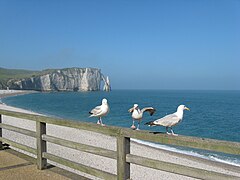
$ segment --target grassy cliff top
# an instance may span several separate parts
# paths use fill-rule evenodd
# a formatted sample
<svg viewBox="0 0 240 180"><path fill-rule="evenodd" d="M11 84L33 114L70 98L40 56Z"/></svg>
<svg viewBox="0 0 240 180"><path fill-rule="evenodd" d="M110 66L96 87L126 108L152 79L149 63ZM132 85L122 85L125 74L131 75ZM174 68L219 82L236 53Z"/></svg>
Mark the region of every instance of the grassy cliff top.
<svg viewBox="0 0 240 180"><path fill-rule="evenodd" d="M57 70L67 70L72 69L77 67L70 68L58 69L47 69L40 71L25 70L21 69L11 69L1 68L0 66L0 81L5 81L11 79L20 79L29 78L35 76L43 75L49 73L51 73ZM76 68L79 69L86 69L84 68ZM96 68L91 68L94 69L98 69Z"/></svg>
<svg viewBox="0 0 240 180"><path fill-rule="evenodd" d="M0 66L0 82L9 80L10 79L17 79L15 80L20 79L29 78L34 76L38 76L53 72L54 71L57 69L48 69L41 71L26 70L20 69L11 69L1 68Z"/></svg>
<svg viewBox="0 0 240 180"><path fill-rule="evenodd" d="M14 79L18 79L31 77L35 75L37 75L41 73L41 71L33 71L29 70L15 69L10 69L0 68L0 80Z"/></svg>

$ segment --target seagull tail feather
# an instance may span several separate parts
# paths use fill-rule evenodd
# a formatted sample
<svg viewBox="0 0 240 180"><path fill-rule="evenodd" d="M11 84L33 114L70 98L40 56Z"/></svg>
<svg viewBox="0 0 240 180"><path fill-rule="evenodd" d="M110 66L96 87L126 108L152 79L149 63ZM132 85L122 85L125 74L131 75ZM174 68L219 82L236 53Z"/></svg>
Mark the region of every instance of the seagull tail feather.
<svg viewBox="0 0 240 180"><path fill-rule="evenodd" d="M93 117L95 115L91 112L88 113L90 114L89 117Z"/></svg>
<svg viewBox="0 0 240 180"><path fill-rule="evenodd" d="M154 121L151 121L146 123L143 125L154 126L155 126Z"/></svg>

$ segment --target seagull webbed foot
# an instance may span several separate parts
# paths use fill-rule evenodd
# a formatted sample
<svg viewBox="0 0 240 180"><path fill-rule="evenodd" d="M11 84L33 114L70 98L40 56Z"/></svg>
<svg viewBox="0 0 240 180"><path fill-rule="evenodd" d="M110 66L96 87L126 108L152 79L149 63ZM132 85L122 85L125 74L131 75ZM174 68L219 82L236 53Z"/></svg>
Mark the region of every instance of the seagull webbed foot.
<svg viewBox="0 0 240 180"><path fill-rule="evenodd" d="M172 129L171 127L171 134L174 136L178 136L178 134L175 134Z"/></svg>
<svg viewBox="0 0 240 180"><path fill-rule="evenodd" d="M178 134L172 133L170 133L174 136L178 136Z"/></svg>
<svg viewBox="0 0 240 180"><path fill-rule="evenodd" d="M135 127L137 126L133 125L132 124L131 129L135 130L137 128Z"/></svg>

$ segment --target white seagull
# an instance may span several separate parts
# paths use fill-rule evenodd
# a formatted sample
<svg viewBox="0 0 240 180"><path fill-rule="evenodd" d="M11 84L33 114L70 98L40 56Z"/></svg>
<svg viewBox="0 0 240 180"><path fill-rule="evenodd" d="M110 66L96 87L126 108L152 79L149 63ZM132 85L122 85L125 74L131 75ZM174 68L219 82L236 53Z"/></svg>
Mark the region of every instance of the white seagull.
<svg viewBox="0 0 240 180"><path fill-rule="evenodd" d="M138 120L138 123L137 130L139 130L140 123L142 119L143 115L144 112L147 111L149 112L152 117L153 113L157 110L152 107L148 107L144 108L141 110L139 109L138 104L134 104L134 106L128 110L131 114L132 112L132 115L133 123L131 127L132 129L136 129L135 124L134 126L135 120Z"/></svg>
<svg viewBox="0 0 240 180"><path fill-rule="evenodd" d="M152 121L145 123L145 125L152 126L162 126L166 127L166 132L169 136L171 134L177 136L177 134L174 134L173 129L172 131L172 126L174 126L178 124L183 118L183 111L185 110L189 110L189 111L191 110L184 105L179 105L177 109L177 112L176 112L172 114L167 115L161 118L154 121ZM171 133L168 132L168 128L170 127L171 131Z"/></svg>
<svg viewBox="0 0 240 180"><path fill-rule="evenodd" d="M108 114L110 109L107 102L107 99L103 98L105 99L102 99L102 105L98 106L97 106L88 113L92 114L88 117L97 117L99 118L97 122L97 124L102 124L100 125L105 126L102 121L102 117L107 115Z"/></svg>

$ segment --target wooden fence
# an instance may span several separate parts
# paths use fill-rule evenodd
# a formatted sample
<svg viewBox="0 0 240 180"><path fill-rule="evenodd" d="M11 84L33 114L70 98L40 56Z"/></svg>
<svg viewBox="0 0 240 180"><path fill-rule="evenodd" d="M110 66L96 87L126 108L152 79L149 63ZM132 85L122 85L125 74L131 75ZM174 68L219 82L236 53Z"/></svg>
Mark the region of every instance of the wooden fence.
<svg viewBox="0 0 240 180"><path fill-rule="evenodd" d="M240 155L240 143L201 138L181 136L176 137L163 134L154 134L147 131L134 131L130 129L109 126L103 127L90 123L70 121L71 120L62 120L49 117L2 110L0 110L0 150L2 147L2 142L7 143L14 147L28 152L37 155L37 165L38 169L42 169L46 168L47 160L50 160L63 165L83 172L104 179L120 179L118 180L130 179L130 164L132 163L137 165L182 175L202 179L239 179L238 177L196 168L156 160L131 154L130 153L130 138L159 143L200 149L226 153L231 154ZM74 128L90 131L116 137L117 141L117 151L114 151L66 140L51 136L46 134L46 124L50 124ZM110 158L117 160L117 175L106 172L74 162L52 154L48 153L46 147L47 142L89 153ZM37 149L17 143L2 137L2 129L5 129L19 133L36 138L37 144ZM36 122L36 131L32 131L10 125L4 124L2 122L3 115L24 119L31 120Z"/></svg>

